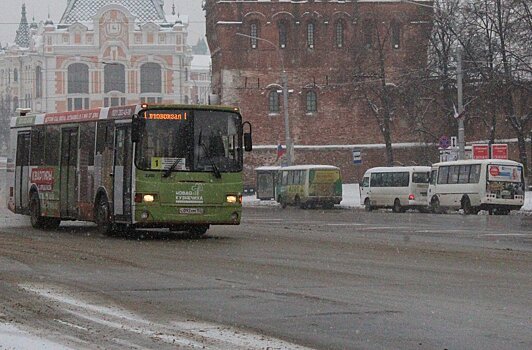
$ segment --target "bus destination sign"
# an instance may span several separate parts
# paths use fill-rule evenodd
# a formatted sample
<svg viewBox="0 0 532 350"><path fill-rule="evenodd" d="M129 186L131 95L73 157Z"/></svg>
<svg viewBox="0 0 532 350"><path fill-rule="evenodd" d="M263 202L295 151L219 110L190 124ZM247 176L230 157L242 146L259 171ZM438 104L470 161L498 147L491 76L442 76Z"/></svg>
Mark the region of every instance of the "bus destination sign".
<svg viewBox="0 0 532 350"><path fill-rule="evenodd" d="M182 112L170 111L167 112L163 111L149 111L144 115L146 115L146 119L153 120L188 120L189 116L190 115L186 112Z"/></svg>

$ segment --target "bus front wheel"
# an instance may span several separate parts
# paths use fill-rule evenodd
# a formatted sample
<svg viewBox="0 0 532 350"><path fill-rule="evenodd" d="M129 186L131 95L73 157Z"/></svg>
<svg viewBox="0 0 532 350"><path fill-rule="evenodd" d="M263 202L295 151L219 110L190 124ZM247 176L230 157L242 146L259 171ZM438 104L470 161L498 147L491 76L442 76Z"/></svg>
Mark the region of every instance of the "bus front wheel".
<svg viewBox="0 0 532 350"><path fill-rule="evenodd" d="M199 225L189 228L188 232L188 236L192 238L198 238L202 236L206 233L209 228L209 225Z"/></svg>
<svg viewBox="0 0 532 350"><path fill-rule="evenodd" d="M110 234L112 230L112 226L110 220L110 216L109 205L106 199L103 197L98 200L95 212L95 219L99 232L106 235Z"/></svg>

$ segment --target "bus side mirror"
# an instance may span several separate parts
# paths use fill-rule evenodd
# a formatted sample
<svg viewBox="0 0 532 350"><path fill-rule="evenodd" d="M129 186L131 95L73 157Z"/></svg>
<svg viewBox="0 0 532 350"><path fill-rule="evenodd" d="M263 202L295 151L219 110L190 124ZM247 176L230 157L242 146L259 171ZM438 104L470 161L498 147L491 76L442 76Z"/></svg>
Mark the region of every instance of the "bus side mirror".
<svg viewBox="0 0 532 350"><path fill-rule="evenodd" d="M243 136L244 138L244 149L247 153L248 152L252 151L252 128L250 123L249 122L245 122L244 124L243 122L243 127L247 124L249 127L249 132L244 132Z"/></svg>
<svg viewBox="0 0 532 350"><path fill-rule="evenodd" d="M133 143L139 142L145 125L145 119L141 117L138 115L134 115L132 121L132 125L131 138Z"/></svg>

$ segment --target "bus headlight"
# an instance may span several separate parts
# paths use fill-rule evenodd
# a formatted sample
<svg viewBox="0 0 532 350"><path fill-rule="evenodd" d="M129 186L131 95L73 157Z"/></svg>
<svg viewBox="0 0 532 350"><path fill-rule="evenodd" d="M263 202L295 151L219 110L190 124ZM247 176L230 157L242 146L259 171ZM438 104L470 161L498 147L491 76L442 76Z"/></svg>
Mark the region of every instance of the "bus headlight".
<svg viewBox="0 0 532 350"><path fill-rule="evenodd" d="M143 199L144 202L153 202L155 199L155 195L151 194L144 194Z"/></svg>
<svg viewBox="0 0 532 350"><path fill-rule="evenodd" d="M151 203L157 200L157 195L155 194L150 194L136 193L134 199L135 203L143 203L141 202L147 203Z"/></svg>
<svg viewBox="0 0 532 350"><path fill-rule="evenodd" d="M227 195L226 198L226 202L232 204L238 203L237 202L237 196L235 195Z"/></svg>
<svg viewBox="0 0 532 350"><path fill-rule="evenodd" d="M226 198L226 202L230 204L241 204L242 202L242 195L227 195Z"/></svg>

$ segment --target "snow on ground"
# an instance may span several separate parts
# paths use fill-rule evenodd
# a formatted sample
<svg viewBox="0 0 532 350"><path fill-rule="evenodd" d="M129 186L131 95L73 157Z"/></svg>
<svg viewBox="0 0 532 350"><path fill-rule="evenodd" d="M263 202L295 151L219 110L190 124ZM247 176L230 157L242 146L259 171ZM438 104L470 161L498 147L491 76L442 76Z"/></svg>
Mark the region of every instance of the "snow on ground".
<svg viewBox="0 0 532 350"><path fill-rule="evenodd" d="M69 348L28 333L19 329L13 325L0 323L0 349L27 349L58 350L69 349Z"/></svg>
<svg viewBox="0 0 532 350"><path fill-rule="evenodd" d="M359 184L344 184L342 188L343 198L339 206L338 207L347 209L350 208L361 208L359 189ZM260 200L255 197L255 195L243 196L243 206L279 206L279 203L273 200ZM525 197L525 203L521 210L524 211L532 211L532 191L527 191Z"/></svg>

